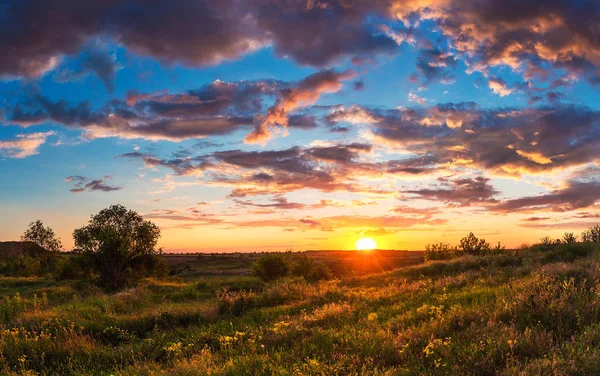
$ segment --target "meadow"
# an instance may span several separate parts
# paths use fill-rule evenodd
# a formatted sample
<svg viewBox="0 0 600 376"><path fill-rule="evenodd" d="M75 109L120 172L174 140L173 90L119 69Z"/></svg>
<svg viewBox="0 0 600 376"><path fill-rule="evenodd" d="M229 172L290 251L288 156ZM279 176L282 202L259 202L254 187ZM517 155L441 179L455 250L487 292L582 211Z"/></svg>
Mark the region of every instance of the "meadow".
<svg viewBox="0 0 600 376"><path fill-rule="evenodd" d="M58 280L50 275L35 277L0 277L0 375L445 375L583 375L600 374L600 248L594 243L538 245L517 250L493 250L482 256L464 255L447 260L416 261L412 259L387 271L361 273L351 272L326 280L310 282L301 277L287 276L267 283L252 274L250 267L259 254L236 257L232 255L172 256L172 274L162 279L146 278L134 287L109 293L83 280ZM381 256L376 252L354 253L349 259L375 261Z"/></svg>

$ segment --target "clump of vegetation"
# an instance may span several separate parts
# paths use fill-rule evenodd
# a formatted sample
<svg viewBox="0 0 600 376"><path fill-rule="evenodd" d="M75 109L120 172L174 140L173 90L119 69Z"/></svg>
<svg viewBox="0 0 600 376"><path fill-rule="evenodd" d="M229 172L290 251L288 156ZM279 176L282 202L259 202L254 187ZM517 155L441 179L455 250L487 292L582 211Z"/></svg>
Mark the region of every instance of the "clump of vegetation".
<svg viewBox="0 0 600 376"><path fill-rule="evenodd" d="M460 240L460 245L453 247L447 243L435 243L426 245L425 254L425 260L447 260L464 255L483 255L488 254L493 251L497 252L506 249L499 242L493 249L490 244L484 239L477 238L472 232Z"/></svg>
<svg viewBox="0 0 600 376"><path fill-rule="evenodd" d="M425 260L429 261L430 260L447 260L455 257L456 253L456 249L449 244L439 242L441 243L427 244L425 248Z"/></svg>
<svg viewBox="0 0 600 376"><path fill-rule="evenodd" d="M282 277L291 276L303 277L305 280L314 281L331 279L333 275L329 267L323 263L317 263L305 254L299 253L294 253L290 251L285 253L268 253L259 258L253 265L254 273L264 281L272 281Z"/></svg>
<svg viewBox="0 0 600 376"><path fill-rule="evenodd" d="M74 231L73 235L77 249L90 263L92 269L98 273L100 285L108 289L115 290L132 284L142 278L153 276L164 276L169 272L165 261L160 256L160 251L156 249L157 243L160 236L160 230L154 223L144 220L139 214L120 205L113 205L92 216L88 225Z"/></svg>

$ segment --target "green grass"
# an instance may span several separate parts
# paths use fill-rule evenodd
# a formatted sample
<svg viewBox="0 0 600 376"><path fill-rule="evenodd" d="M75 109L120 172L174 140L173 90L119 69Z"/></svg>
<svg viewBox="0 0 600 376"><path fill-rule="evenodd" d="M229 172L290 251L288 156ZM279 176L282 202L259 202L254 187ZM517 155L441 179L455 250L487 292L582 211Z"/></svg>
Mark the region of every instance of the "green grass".
<svg viewBox="0 0 600 376"><path fill-rule="evenodd" d="M137 287L114 294L106 294L94 286L74 281L55 282L49 278L0 278L0 290L4 298L0 300L0 374L5 375L272 375L450 375L583 375L600 374L600 249L594 243L537 247L516 251L499 251L487 256L467 256L445 261L434 261L366 275L349 274L344 278L310 284L298 277L265 283L252 276L214 273L195 264L168 280L146 280ZM217 270L228 269L216 261Z"/></svg>

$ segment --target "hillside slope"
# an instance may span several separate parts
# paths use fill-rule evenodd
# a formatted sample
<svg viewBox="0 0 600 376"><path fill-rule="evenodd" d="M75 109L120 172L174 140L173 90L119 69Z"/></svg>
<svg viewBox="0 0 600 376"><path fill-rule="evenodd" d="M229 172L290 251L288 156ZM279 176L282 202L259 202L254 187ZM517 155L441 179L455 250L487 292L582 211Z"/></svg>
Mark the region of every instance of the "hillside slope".
<svg viewBox="0 0 600 376"><path fill-rule="evenodd" d="M148 281L135 289L111 295L77 283L62 283L48 286L48 281L27 280L29 288L16 297L6 298L0 309L0 357L5 365L2 374L14 374L28 370L30 374L215 375L519 375L600 375L600 251L597 244L576 244L532 248L518 251L502 251L486 256L466 256L452 260L431 262L382 273L314 284L288 279L265 284L251 277L206 278L193 281ZM0 279L0 285L15 283L14 279Z"/></svg>
<svg viewBox="0 0 600 376"><path fill-rule="evenodd" d="M0 261L5 259L23 254L29 256L35 256L50 252L35 243L28 241L7 241L3 242L0 242Z"/></svg>

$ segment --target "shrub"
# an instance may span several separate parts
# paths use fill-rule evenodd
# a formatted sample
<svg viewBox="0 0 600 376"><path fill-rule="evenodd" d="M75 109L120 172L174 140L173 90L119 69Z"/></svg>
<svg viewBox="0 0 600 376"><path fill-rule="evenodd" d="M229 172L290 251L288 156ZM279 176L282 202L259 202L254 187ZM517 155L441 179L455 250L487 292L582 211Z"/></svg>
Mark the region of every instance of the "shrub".
<svg viewBox="0 0 600 376"><path fill-rule="evenodd" d="M310 281L328 280L333 278L333 274L329 266L323 263L314 263L308 273L307 278Z"/></svg>
<svg viewBox="0 0 600 376"><path fill-rule="evenodd" d="M454 255L454 250L449 244L440 242L436 244L427 244L426 246L425 261L434 260L444 260L451 259Z"/></svg>
<svg viewBox="0 0 600 376"><path fill-rule="evenodd" d="M545 236L545 237L540 238L540 244L545 245L551 245L553 244L553 240L549 236Z"/></svg>
<svg viewBox="0 0 600 376"><path fill-rule="evenodd" d="M562 239L564 243L568 244L572 244L577 242L577 237L571 232L565 232L563 235Z"/></svg>
<svg viewBox="0 0 600 376"><path fill-rule="evenodd" d="M285 253L273 253L267 254L258 259L253 265L253 269L256 275L264 281L272 281L289 275L303 278L308 281L314 281L331 279L334 275L328 265L321 263L316 263L310 257L303 253L293 253L289 251Z"/></svg>
<svg viewBox="0 0 600 376"><path fill-rule="evenodd" d="M483 255L489 252L491 248L490 244L485 241L485 239L479 239L471 232L465 237L460 240L460 244L459 248L464 253L472 255Z"/></svg>
<svg viewBox="0 0 600 376"><path fill-rule="evenodd" d="M145 220L136 212L119 205L113 205L91 217L88 225L74 231L75 246L87 257L95 271L99 274L99 281L101 286L113 290L121 288L134 282L139 279L148 275L148 265L158 265L152 257L160 252L155 249L160 235L160 230L154 223ZM163 265L159 269L163 269Z"/></svg>
<svg viewBox="0 0 600 376"><path fill-rule="evenodd" d="M267 254L259 258L253 265L253 269L256 275L265 281L271 281L288 275L290 270L288 262L285 255L278 253L270 253L272 254Z"/></svg>

